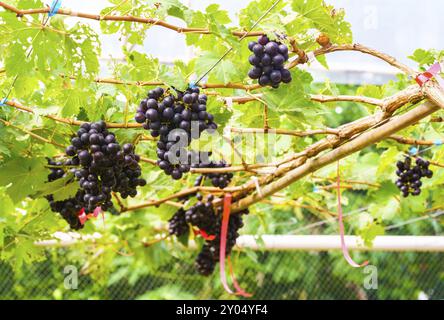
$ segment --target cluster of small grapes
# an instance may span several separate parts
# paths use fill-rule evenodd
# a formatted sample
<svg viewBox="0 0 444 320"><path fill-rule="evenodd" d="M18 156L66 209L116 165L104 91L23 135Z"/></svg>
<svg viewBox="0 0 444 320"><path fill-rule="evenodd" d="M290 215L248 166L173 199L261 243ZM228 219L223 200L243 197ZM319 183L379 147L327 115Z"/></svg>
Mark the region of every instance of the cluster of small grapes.
<svg viewBox="0 0 444 320"><path fill-rule="evenodd" d="M168 226L169 234L171 235L175 235L179 237L187 233L189 229L189 227L185 219L185 210L181 207L172 217L168 222Z"/></svg>
<svg viewBox="0 0 444 320"><path fill-rule="evenodd" d="M179 209L169 221L169 232L171 235L182 236L189 230L189 224L196 227L210 236L214 236L213 240L207 239L196 259L196 268L199 273L206 276L211 274L214 270L216 264L219 260L221 223L222 213L215 211L212 203L214 199L213 195L208 195L204 203L202 195L198 194L196 196L198 202L187 210ZM248 214L248 209L244 211L230 215L227 238L226 254L229 255L236 242L239 235L238 230L243 227L242 215ZM196 179L195 185L201 185L202 175Z"/></svg>
<svg viewBox="0 0 444 320"><path fill-rule="evenodd" d="M433 172L429 168L430 163L427 161L420 158L417 158L415 162L415 166L412 167L412 161L411 157L407 156L404 161L398 161L396 165L398 169L396 173L399 178L396 182L396 186L401 190L403 197L408 197L409 194L416 196L420 195L422 183L421 180L423 177L432 178Z"/></svg>
<svg viewBox="0 0 444 320"><path fill-rule="evenodd" d="M69 224L71 229L76 230L83 228L78 217L79 212L83 207L83 201L78 199L82 192L78 190L76 197L68 199L61 201L54 201L53 195L49 195L46 197L50 205L51 210L54 212L58 212ZM58 161L57 162L51 159L48 159L48 164L50 167L50 173L48 176L48 183L59 179L65 176L66 172L63 170L63 166L70 165L71 161L67 160L65 163Z"/></svg>
<svg viewBox="0 0 444 320"><path fill-rule="evenodd" d="M198 194L197 193L196 197L198 201L185 212L185 218L186 222L209 234L213 234L215 225L217 219L212 203L214 199L213 194L206 197L206 202L202 201L203 199L202 195Z"/></svg>
<svg viewBox="0 0 444 320"><path fill-rule="evenodd" d="M134 148L132 144L125 144L122 148L116 140L115 135L107 130L105 122L102 121L94 123L86 123L82 124L75 137L71 140L72 145L68 146L66 150L66 154L71 157L71 162L79 163L82 167L74 170L75 175L79 182L80 187L84 192L83 199L85 206L86 213L92 212L95 208L100 206L102 210L106 211L113 206L111 199L111 192L120 193L122 198L133 197L137 195L137 186L142 186L146 185L146 181L141 178L141 168L138 163L141 158L134 153Z"/></svg>
<svg viewBox="0 0 444 320"><path fill-rule="evenodd" d="M160 87L148 92L148 97L141 102L137 110L135 117L136 122L143 124L144 129L149 130L153 137L160 137L157 146L158 165L167 175L171 175L173 179L178 180L182 178L183 174L190 170L190 159L191 155L187 154L186 149L194 138L198 139L203 131L209 129L216 130L217 128L213 115L207 112L207 96L200 93L198 88L189 88L184 92L176 91L176 96ZM178 132L176 137L169 137L170 132L176 129L182 129L181 133L186 133L186 144ZM176 145L179 140L185 145ZM185 159L179 158L182 155L186 155Z"/></svg>
<svg viewBox="0 0 444 320"><path fill-rule="evenodd" d="M205 276L212 274L219 259L220 249L220 244L221 228L222 220L220 219L221 215L219 215L217 220L213 228L215 232L214 231L215 239L213 240L207 240L197 258L195 262L196 268L199 273ZM236 243L236 241L239 236L238 231L244 226L242 217L244 214L248 214L248 210L243 211L235 214L231 214L228 226L227 240L226 245L226 256L230 255L231 252Z"/></svg>
<svg viewBox="0 0 444 320"><path fill-rule="evenodd" d="M289 59L288 47L281 43L274 41L270 41L266 35L260 36L257 42L249 42L248 49L254 53L249 57L249 61L253 68L249 71L248 76L252 79L259 79L258 83L262 86L270 85L274 88L278 88L281 82L285 83L289 83L293 80L289 70L285 69L284 64Z"/></svg>
<svg viewBox="0 0 444 320"><path fill-rule="evenodd" d="M211 182L214 187L217 187L223 189L227 187L231 181L233 177L233 173L229 172L227 173L211 173L203 174L203 177L208 178ZM208 164L202 163L198 165L194 166L194 167L203 168L225 168L230 166L223 160L219 162L212 161Z"/></svg>
<svg viewBox="0 0 444 320"><path fill-rule="evenodd" d="M189 226L186 219L186 213L184 209L180 208L172 217L169 221L168 228L169 226L169 234L178 236L179 237L185 234L189 231ZM196 180L194 184L195 187L200 186L202 182L203 176L199 176ZM179 201L183 204L188 200L189 200L190 196L187 195L180 198L179 197ZM202 199L200 195L197 195L198 198Z"/></svg>

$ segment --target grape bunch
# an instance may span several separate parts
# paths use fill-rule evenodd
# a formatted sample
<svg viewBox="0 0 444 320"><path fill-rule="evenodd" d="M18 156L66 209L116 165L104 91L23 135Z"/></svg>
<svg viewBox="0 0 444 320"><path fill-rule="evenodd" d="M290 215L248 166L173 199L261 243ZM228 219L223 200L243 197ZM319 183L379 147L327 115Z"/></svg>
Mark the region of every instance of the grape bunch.
<svg viewBox="0 0 444 320"><path fill-rule="evenodd" d="M134 148L132 144L125 144L121 147L117 141L115 135L107 130L105 122L101 121L94 123L83 123L77 132L77 136L72 138L71 145L66 148L66 154L71 157L71 163L79 163L81 167L74 170L74 174L79 181L80 189L84 192L82 200L85 204L84 208L87 213L93 212L95 208L100 207L104 212L113 206L111 199L111 192L120 193L122 198L133 197L137 195L137 187L146 185L146 181L141 178L141 168L138 163L141 157L134 153Z"/></svg>
<svg viewBox="0 0 444 320"><path fill-rule="evenodd" d="M206 203L202 201L203 199L202 195L197 194L196 198L199 201L185 212L185 218L186 222L204 231L208 234L213 234L215 230L214 228L216 223L217 219L212 203L214 199L213 195L209 195L206 199Z"/></svg>
<svg viewBox="0 0 444 320"><path fill-rule="evenodd" d="M270 85L274 88L278 88L281 82L285 83L289 83L293 80L290 71L284 67L284 63L288 60L289 56L287 46L279 42L269 40L265 34L259 37L257 42L253 41L249 43L248 48L253 53L249 58L249 63L253 66L247 75L252 79L258 79L258 83L262 86Z"/></svg>
<svg viewBox="0 0 444 320"><path fill-rule="evenodd" d="M60 201L54 201L53 195L46 196L46 200L47 199L53 212L58 212L69 224L71 229L76 230L82 229L83 227L78 217L80 211L83 207L83 202L81 198L82 191L78 191L75 197L68 199ZM47 159L50 167L50 173L48 176L48 183L59 179L65 176L66 173L62 166L66 165L70 165L71 161L67 160L65 163L58 161L57 162L51 159Z"/></svg>
<svg viewBox="0 0 444 320"><path fill-rule="evenodd" d="M185 218L185 210L181 208L173 215L173 217L167 222L169 222L168 226L169 232L170 235L174 235L178 237L179 237L187 233L189 229L187 222Z"/></svg>
<svg viewBox="0 0 444 320"><path fill-rule="evenodd" d="M221 215L220 213L213 228L215 237L215 240L207 240L202 249L195 262L196 270L202 275L207 276L213 273L217 262L219 262L220 246L221 226L222 224ZM231 214L228 226L227 240L226 245L226 256L230 255L232 250L236 243L236 241L239 236L239 231L243 226L243 219L241 215L248 214L248 209L235 214Z"/></svg>
<svg viewBox="0 0 444 320"><path fill-rule="evenodd" d="M432 178L433 172L429 168L430 163L427 161L420 158L416 158L415 164L416 165L412 166L412 158L407 155L403 161L398 161L396 164L397 168L396 175L400 178L396 181L396 185L400 190L404 197L408 197L410 194L414 196L420 195L422 183L421 180L423 177Z"/></svg>
<svg viewBox="0 0 444 320"><path fill-rule="evenodd" d="M203 177L209 179L214 187L217 187L223 189L227 187L231 181L233 177L233 173L229 172L227 173L211 173L203 174ZM208 164L202 163L198 165L197 165L193 167L204 168L225 168L230 166L223 160L219 162L212 161Z"/></svg>
<svg viewBox="0 0 444 320"><path fill-rule="evenodd" d="M211 247L207 244L205 244L202 248L195 261L195 266L198 273L204 276L208 276L212 274L214 271L216 264L216 262L211 251Z"/></svg>
<svg viewBox="0 0 444 320"><path fill-rule="evenodd" d="M198 202L185 211L180 208L169 221L169 232L171 235L182 236L189 230L187 225L192 225L210 236L214 236L214 240L206 239L201 251L196 258L195 265L198 272L203 275L208 276L214 271L216 265L219 261L220 243L221 228L222 222L222 210L215 210L212 204L214 196L209 194L204 202L202 195L198 194L196 196ZM238 213L230 215L227 238L226 255L230 254L234 246L239 235L238 231L243 227L242 215L248 214L248 209ZM201 176L196 179L195 186L200 184L203 177ZM187 195L183 201L189 200Z"/></svg>
<svg viewBox="0 0 444 320"><path fill-rule="evenodd" d="M180 208L172 217L168 222L169 235L175 235L179 237L185 234L189 230L188 223L186 219L186 213L184 209ZM195 181L194 186L200 186L202 182L203 176L199 176ZM179 197L179 201L183 204L191 197L187 195L180 198ZM198 193L197 198L201 200L202 198ZM211 197L208 199L213 200Z"/></svg>
<svg viewBox="0 0 444 320"><path fill-rule="evenodd" d="M136 122L143 124L143 128L150 131L152 137L160 137L157 146L158 165L167 175L171 175L173 179L178 180L182 178L183 174L190 170L190 159L191 155L187 153L186 149L190 144L192 139L198 139L203 131L208 129L212 130L216 130L217 126L214 120L214 116L207 111L207 96L200 93L199 88L190 88L183 92L175 90L175 95L168 90L158 87L153 90L149 91L146 99L142 100L135 116ZM169 137L169 134L175 129L182 129L173 137ZM186 139L184 144L182 137Z"/></svg>

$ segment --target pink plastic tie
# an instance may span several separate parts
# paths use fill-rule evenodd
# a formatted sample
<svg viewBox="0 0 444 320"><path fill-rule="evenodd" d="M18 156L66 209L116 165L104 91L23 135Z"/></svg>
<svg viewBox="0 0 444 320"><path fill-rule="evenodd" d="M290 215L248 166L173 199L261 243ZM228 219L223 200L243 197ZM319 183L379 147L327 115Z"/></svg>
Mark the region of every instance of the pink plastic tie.
<svg viewBox="0 0 444 320"><path fill-rule="evenodd" d="M227 239L227 235L231 204L232 200L232 196L230 193L226 193L224 199L224 204L222 222L221 230L220 245L219 263L220 265L220 276L222 284L226 292L230 294L235 294L229 287L227 281L225 270L226 245Z"/></svg>
<svg viewBox="0 0 444 320"><path fill-rule="evenodd" d="M365 261L361 264L356 263L351 257L345 242L345 236L343 219L343 215L341 201L340 178L340 169L339 160L337 163L337 195L338 213L339 227L340 231L341 247L343 255L348 264L356 268L363 267L367 265L368 265L369 261Z"/></svg>
<svg viewBox="0 0 444 320"><path fill-rule="evenodd" d="M235 278L232 266L230 261L230 257L228 257L228 261L230 272L231 278L236 289L235 294L229 287L227 281L225 269L226 247L228 228L231 209L232 197L231 193L227 193L224 197L224 202L222 222L221 230L220 249L220 277L224 288L228 293L245 297L251 297L252 295L248 293L241 289Z"/></svg>
<svg viewBox="0 0 444 320"><path fill-rule="evenodd" d="M236 279L233 268L233 267L230 256L227 259L229 267L230 275L234 286L237 291L236 294L244 297L249 298L253 296L253 294L249 293L248 293L241 288Z"/></svg>
<svg viewBox="0 0 444 320"><path fill-rule="evenodd" d="M443 90L444 90L444 79L438 75L441 71L441 66L439 62L437 62L431 66L427 71L417 76L415 80L422 88L422 86L433 78L435 78L438 83Z"/></svg>

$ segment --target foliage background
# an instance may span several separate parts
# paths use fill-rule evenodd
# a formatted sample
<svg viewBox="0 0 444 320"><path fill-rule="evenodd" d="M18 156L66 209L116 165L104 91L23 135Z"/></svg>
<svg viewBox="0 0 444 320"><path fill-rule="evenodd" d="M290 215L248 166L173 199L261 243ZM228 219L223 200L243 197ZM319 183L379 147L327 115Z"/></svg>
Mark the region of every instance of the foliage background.
<svg viewBox="0 0 444 320"><path fill-rule="evenodd" d="M43 143L22 130L32 132L66 146L69 138L75 131L75 127L58 123L44 117L48 114L88 121L103 119L111 122L130 123L139 100L146 94L147 87L101 84L92 81L101 74L101 38L91 27L79 18L74 25L66 25L64 16L56 15L47 28L41 29L41 16L26 16L20 19L10 12L0 11L0 87L3 96L18 75L10 97L35 110L33 116L6 106L0 108L0 117L17 127L0 124L0 244L1 251L0 292L2 298L58 298L224 298L217 276L207 279L196 276L191 267L195 254L173 239L146 248L142 243L155 238L175 209L164 205L115 216L106 215L106 227L99 221L89 224L82 233L100 232L103 236L94 246L86 242L70 248L46 250L35 246L33 241L50 238L55 231L67 230L65 222L49 210L47 201L38 195L50 191L67 198L73 189L47 190L45 157L59 154L62 150L53 144ZM191 10L176 0L163 1L158 10L154 1L131 1L123 4L118 0L114 0L101 12L163 18L173 16L192 28L206 26L215 33L211 35L187 34L186 41L196 54L196 58L167 65L159 63L162 57L149 56L136 47L144 42L149 25L112 22L100 22L102 34L120 34L125 60L110 60L108 67L114 78L130 81L158 80L182 88L197 74L201 74L224 53L228 46L234 46L234 52L209 75L208 83L246 82L248 51L245 45L230 34L230 16L216 5L211 5L202 12ZM345 212L360 211L347 219L347 232L361 235L368 244L378 234L441 235L443 226L442 219L430 219L385 232L385 226L422 216L441 206L443 171L437 168L433 179L426 181L421 197L400 199L394 184L394 164L409 147L392 141L385 141L340 161L343 178L379 183L379 188L360 185L344 192L343 203ZM348 267L337 253L256 253L247 251L241 253L236 265L243 286L257 292L257 298L318 298L357 298L357 288L362 282L362 273ZM294 68L292 84L276 90L262 89L269 107L269 123L272 127L300 130L324 127L335 127L373 113L374 107L347 103L320 105L307 99L309 93L342 94L361 94L378 98L390 95L413 82L404 75L384 85L354 86L331 83L313 83L313 77L303 68ZM252 206L243 234L285 234L329 216L325 211L335 211L336 195L328 191L312 192L316 184L310 176L283 190L284 197L295 202L281 201L279 205L262 203ZM332 18L331 9L319 0L285 0L257 26L257 30L285 33L296 38L304 50L312 50L318 47L314 37L318 30L327 33L335 44L352 43L351 27L344 19L344 12L340 10ZM368 254L373 264L378 263L382 277L378 293L367 293L367 298L416 298L420 290L432 297L443 298L441 282L444 276L441 254L376 254ZM228 110L216 99L212 99L209 106L221 127L258 127L262 125L262 104L254 102ZM136 204L148 199L161 198L192 184L194 176L175 183L155 168L146 165L143 174L149 183L137 198L127 204ZM252 2L241 11L234 25L249 28L270 5L270 1L260 0ZM442 123L424 123L406 130L402 134L413 138L442 139ZM77 292L63 290L63 267L69 263L80 267L85 275ZM318 139L314 136L302 139L279 137L275 146L280 156L304 148ZM440 51L420 49L410 54L411 59L422 69L443 55ZM122 143L136 140L140 129L114 130ZM149 140L137 145L137 153L155 159L155 149ZM22 9L44 7L42 1L34 0L7 1ZM337 224L329 224L309 230L310 234L336 234ZM444 148L434 148L425 153L426 158L441 161ZM327 178L335 178L335 167L321 169L317 175ZM224 95L242 95L242 91L223 89L218 91ZM240 173L235 180L238 185L251 177ZM347 111L339 114L331 111L338 105ZM318 60L327 68L329 58ZM294 207L294 202L311 208ZM26 58L30 45L33 49L30 57ZM399 274L405 274L404 282L399 281ZM59 74L74 76L74 81Z"/></svg>

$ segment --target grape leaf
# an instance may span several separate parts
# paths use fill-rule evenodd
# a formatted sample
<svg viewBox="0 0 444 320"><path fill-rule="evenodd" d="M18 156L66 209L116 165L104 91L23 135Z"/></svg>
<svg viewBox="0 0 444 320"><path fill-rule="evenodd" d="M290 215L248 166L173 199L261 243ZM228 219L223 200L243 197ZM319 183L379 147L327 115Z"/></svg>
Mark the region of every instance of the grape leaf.
<svg viewBox="0 0 444 320"><path fill-rule="evenodd" d="M8 187L6 191L13 201L16 203L29 195L34 193L43 183L47 174L43 169L42 171L43 166L42 159L38 158L15 158L2 166L2 171L8 174L0 174L0 185Z"/></svg>
<svg viewBox="0 0 444 320"><path fill-rule="evenodd" d="M79 187L77 182L72 180L74 177L72 173L68 173L68 174L61 178L51 182L46 183L39 189L37 193L33 195L35 198L39 198L50 195L53 195L54 201L60 201L68 199L73 198L78 191Z"/></svg>

